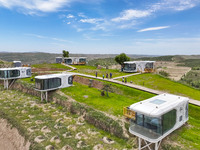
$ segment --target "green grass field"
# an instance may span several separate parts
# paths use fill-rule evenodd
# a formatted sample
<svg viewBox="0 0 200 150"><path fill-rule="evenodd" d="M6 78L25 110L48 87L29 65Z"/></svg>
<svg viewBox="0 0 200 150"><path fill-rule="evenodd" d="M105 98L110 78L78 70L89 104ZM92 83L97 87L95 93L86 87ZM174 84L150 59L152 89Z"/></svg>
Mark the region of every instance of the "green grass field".
<svg viewBox="0 0 200 150"><path fill-rule="evenodd" d="M127 78L127 82L133 81L133 84L141 85L149 88L166 92L173 94L175 94L185 96L193 99L200 100L200 91L196 89L190 87L174 81L172 81L169 79L168 79L156 74L143 74L139 75L133 76ZM121 80L120 78L119 80Z"/></svg>
<svg viewBox="0 0 200 150"><path fill-rule="evenodd" d="M66 111L63 107L58 105L54 103L41 103L39 98L16 91L10 90L2 90L0 86L0 118L7 119L12 126L17 128L21 134L27 138L31 143L31 149L38 150L45 149L46 146L51 145L56 149L60 149L66 145L70 145L73 149L77 149L77 145L79 141L83 141L85 147L80 148L85 150L89 149L93 149L94 146L98 144L102 144L104 149L121 149L129 147L130 148L130 144L127 144L127 141L120 139L94 127L83 120L78 122L80 116L73 115ZM103 142L102 139L103 137L107 137L115 141L115 143L110 145ZM40 143L34 141L37 136L41 136L45 140ZM60 141L59 143L50 140L56 135ZM40 130L46 126L49 132L47 132ZM77 138L77 134L81 133L79 138ZM84 124L80 126L77 122ZM66 138L64 135L62 134L66 134ZM91 134L91 132L96 134Z"/></svg>
<svg viewBox="0 0 200 150"><path fill-rule="evenodd" d="M94 108L108 113L113 115L118 116L118 115L122 116L123 112L123 107L125 106L129 106L134 103L140 101L154 96L155 95L145 92L141 91L127 87L120 85L116 84L112 84L113 93L109 92L109 97L105 96L101 96L100 90L93 88L88 87L88 86L77 83L74 83L74 86L62 89L62 93L63 92L68 95L75 99L75 100L88 105Z"/></svg>
<svg viewBox="0 0 200 150"><path fill-rule="evenodd" d="M57 69L55 68L59 69L63 69L70 70L71 68L63 65L61 64L54 63L52 64L42 63L44 64L33 64L32 67L39 68L46 68Z"/></svg>
<svg viewBox="0 0 200 150"><path fill-rule="evenodd" d="M171 134L170 139L173 141L178 141L184 146L180 149L184 149L189 150L187 149L194 150L199 150L200 148L200 119L199 121L200 115L200 107L192 105L189 105L189 120L186 125L177 130Z"/></svg>
<svg viewBox="0 0 200 150"><path fill-rule="evenodd" d="M76 68L78 69L73 71L73 72L86 74L95 76L96 74L95 75L96 71L98 73L98 77L102 77L104 73L105 78L106 77L106 73L108 73L109 76L111 72L112 73L112 77L116 77L130 74L128 73L120 72L119 70L115 69L107 69L103 68L101 69L97 69L97 68L93 66L81 65L74 65L75 69Z"/></svg>

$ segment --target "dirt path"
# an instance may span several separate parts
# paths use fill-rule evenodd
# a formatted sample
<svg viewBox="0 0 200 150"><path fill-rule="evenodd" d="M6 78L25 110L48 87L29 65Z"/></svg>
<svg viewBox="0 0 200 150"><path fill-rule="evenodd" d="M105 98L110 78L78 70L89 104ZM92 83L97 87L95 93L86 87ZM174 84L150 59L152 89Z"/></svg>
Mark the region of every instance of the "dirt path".
<svg viewBox="0 0 200 150"><path fill-rule="evenodd" d="M22 137L19 133L16 128L11 128L5 119L0 119L0 150L28 150L30 146L30 143L29 142L25 143L25 141L24 137Z"/></svg>

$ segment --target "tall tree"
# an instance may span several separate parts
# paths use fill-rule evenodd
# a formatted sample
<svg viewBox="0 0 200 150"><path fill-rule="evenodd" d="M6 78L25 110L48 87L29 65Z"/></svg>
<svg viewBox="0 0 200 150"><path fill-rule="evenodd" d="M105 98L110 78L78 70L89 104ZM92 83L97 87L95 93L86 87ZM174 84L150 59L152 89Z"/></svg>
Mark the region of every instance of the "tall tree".
<svg viewBox="0 0 200 150"><path fill-rule="evenodd" d="M63 51L63 57L69 57L69 52L64 50Z"/></svg>
<svg viewBox="0 0 200 150"><path fill-rule="evenodd" d="M115 59L115 61L121 65L124 65L122 64L126 61L129 61L130 59L125 53L121 53L121 54L116 56Z"/></svg>

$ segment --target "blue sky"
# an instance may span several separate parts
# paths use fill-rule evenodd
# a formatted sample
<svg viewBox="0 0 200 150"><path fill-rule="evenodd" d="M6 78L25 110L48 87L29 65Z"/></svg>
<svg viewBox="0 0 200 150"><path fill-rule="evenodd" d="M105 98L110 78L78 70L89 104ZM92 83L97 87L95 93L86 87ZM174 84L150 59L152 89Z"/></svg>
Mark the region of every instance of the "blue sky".
<svg viewBox="0 0 200 150"><path fill-rule="evenodd" d="M15 52L30 52L35 51L55 53L61 53L63 49L67 50L71 53L88 53L115 54L124 52L128 54L170 55L177 54L200 54L200 0L86 0L4 0L0 0L0 51Z"/></svg>

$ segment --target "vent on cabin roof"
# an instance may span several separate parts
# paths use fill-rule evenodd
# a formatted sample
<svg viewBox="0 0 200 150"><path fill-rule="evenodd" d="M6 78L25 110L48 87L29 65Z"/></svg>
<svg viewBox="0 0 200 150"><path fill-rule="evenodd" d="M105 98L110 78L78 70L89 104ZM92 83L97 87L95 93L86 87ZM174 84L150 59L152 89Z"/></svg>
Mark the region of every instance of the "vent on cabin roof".
<svg viewBox="0 0 200 150"><path fill-rule="evenodd" d="M156 99L149 102L155 104L160 105L166 102L166 101L158 99Z"/></svg>

